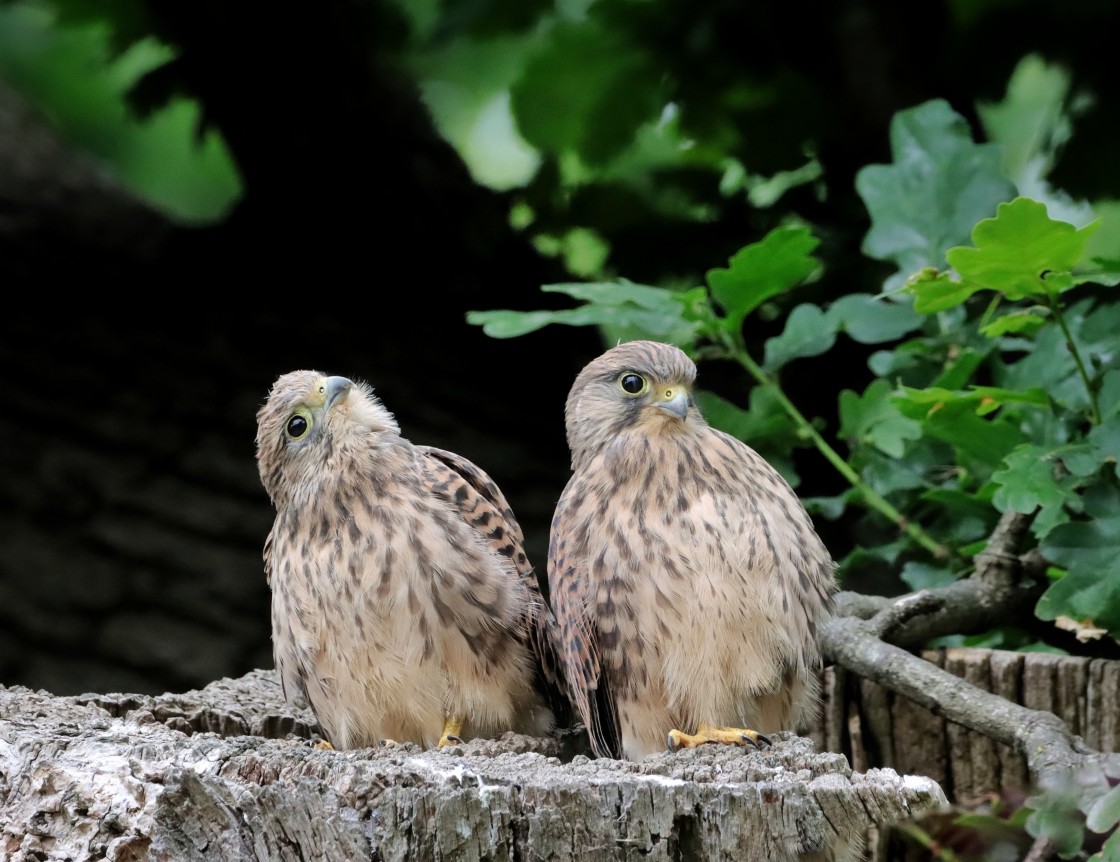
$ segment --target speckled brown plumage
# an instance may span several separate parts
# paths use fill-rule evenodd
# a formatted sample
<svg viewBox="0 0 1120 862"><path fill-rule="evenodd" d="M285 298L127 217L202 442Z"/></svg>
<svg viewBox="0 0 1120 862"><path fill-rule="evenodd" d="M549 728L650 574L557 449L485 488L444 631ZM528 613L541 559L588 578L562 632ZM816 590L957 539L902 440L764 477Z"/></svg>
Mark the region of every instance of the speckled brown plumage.
<svg viewBox="0 0 1120 862"><path fill-rule="evenodd" d="M552 631L565 671L569 693L599 756L637 758L666 749L671 729L694 735L699 728L746 728L763 733L796 729L815 709L820 662L815 630L830 609L835 588L834 564L798 498L779 473L746 444L706 424L691 397L697 368L684 352L668 344L637 340L610 349L582 369L569 392L565 414L573 473L556 507L551 529L547 579L556 623Z"/></svg>
<svg viewBox="0 0 1120 862"><path fill-rule="evenodd" d="M258 414L257 459L261 479L277 512L263 552L271 591L274 657L287 697L308 702L330 744L341 749L368 746L385 739L437 745L448 721L462 720L461 736L492 736L510 729L540 735L551 729L552 714L534 684L543 607L533 571L524 553L522 532L502 492L484 471L455 453L411 443L367 384L304 369L279 376Z"/></svg>

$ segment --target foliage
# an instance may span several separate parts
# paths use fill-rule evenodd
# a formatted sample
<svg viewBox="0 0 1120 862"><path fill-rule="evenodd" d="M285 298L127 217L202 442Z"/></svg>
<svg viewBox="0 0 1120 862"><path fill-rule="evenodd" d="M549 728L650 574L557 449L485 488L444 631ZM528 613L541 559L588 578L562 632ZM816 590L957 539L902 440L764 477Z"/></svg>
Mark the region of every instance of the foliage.
<svg viewBox="0 0 1120 862"><path fill-rule="evenodd" d="M895 829L904 845L914 848L912 852L892 855L888 858L920 858L943 862L1015 862L1026 857L1031 847L1032 838L1024 826L1031 812L1024 807L1020 792L1012 789L974 801L967 809L953 808L929 813L917 820L897 825Z"/></svg>
<svg viewBox="0 0 1120 862"><path fill-rule="evenodd" d="M1109 4L953 3L910 6L892 42L890 4L822 9L811 17L792 4L611 0L385 0L406 22L407 37L393 44L441 129L479 181L507 196L511 221L542 253L562 260L571 278L542 288L551 307L535 311L479 311L468 318L494 337L515 338L551 324L596 327L606 340L650 336L679 344L701 362L701 382L732 365L746 384L696 394L708 420L751 443L799 487L814 486L806 505L835 531L845 581L867 583L885 571L913 590L944 585L967 573L1002 511L1032 513L1032 540L1053 566L1036 616L1086 639L1120 637L1120 373L1117 283L1120 266L1120 194L1112 113L1085 82L1112 81ZM219 137L181 73L179 46L158 41L144 0L0 0L0 74L32 97L63 131L111 164L134 189L179 219L219 220L240 189ZM1115 793L1073 801L1093 829L1115 823ZM991 631L965 642L1047 649L1034 625L1030 633ZM872 165L867 133L885 144L886 104L903 105L889 126L890 162ZM913 99L931 81L956 97L976 96L968 119L945 99ZM1017 60L1002 101L984 101L983 80L1003 82ZM1033 827L1042 835L1053 821L1040 798ZM1056 171L1071 181L1088 202L1056 186ZM822 490L821 465L832 469L838 491ZM894 69L875 65L887 46L896 51ZM845 362L854 351L862 361L856 375Z"/></svg>
<svg viewBox="0 0 1120 862"><path fill-rule="evenodd" d="M1107 105L1094 91L1113 78L1109 64L1093 64L1092 39L1107 39L1108 8L1017 6L1000 3L931 4L901 23L904 32L949 33L916 63L903 45L898 72L907 81L957 82L1008 81L1002 101L977 97L968 118L940 97L895 112L890 126L860 101L832 110L837 93L869 95L868 87L837 78L851 71L847 30L882 38L899 22L881 8L857 20L841 8L813 17L783 4L612 0L368 0L397 16L372 43L410 71L437 124L479 181L507 194L511 224L545 253L562 259L573 279L543 287L554 307L530 312L476 312L469 319L496 337L519 336L551 323L597 327L608 341L645 335L681 344L702 362L732 360L748 385L698 395L709 419L755 444L796 486L823 460L835 470L835 485L815 481L806 504L849 542L838 549L844 578L890 571L896 587L943 584L963 575L1002 511L1033 513L1033 539L1054 567L1037 616L1091 639L1120 631L1120 590L1114 577L1120 548L1120 370L1117 365L1120 204ZM173 27L159 27L160 6L139 0L3 0L0 4L0 74L31 95L63 130L109 162L136 189L180 219L219 219L240 189L217 130L193 99ZM889 162L841 169L863 126L891 149ZM834 388L799 385L845 363L855 347L862 366ZM1058 172L1098 197L1081 201L1052 181ZM885 87L897 103L910 90ZM1014 646L1017 635L989 633Z"/></svg>
<svg viewBox="0 0 1120 862"><path fill-rule="evenodd" d="M240 180L218 131L202 128L202 109L196 100L179 95L139 118L132 113L129 99L139 82L174 59L174 50L148 34L135 4L123 2L112 6L114 27L102 19L110 15L110 6L96 11L79 2L50 5L32 0L0 5L0 75L18 88L54 125L61 135L98 158L130 190L173 219L194 224L220 221L240 194Z"/></svg>
<svg viewBox="0 0 1120 862"><path fill-rule="evenodd" d="M851 486L835 499L807 501L829 517L851 516L856 506L872 520L864 542L841 561L842 574L873 559L892 561L914 585L963 576L1002 511L1033 513L1033 536L1052 565L1053 582L1036 608L1040 619L1070 622L1082 636L1120 638L1120 446L1120 304L1108 288L1120 282L1120 263L1086 256L1099 220L1080 227L1048 217L1046 204L1016 195L1001 171L998 145L970 142L963 120L937 99L897 114L891 128L893 163L865 167L856 181L872 218L863 250L900 267L879 293L855 292L830 302L793 304L781 332L765 341L761 361L747 346L744 324L770 301L795 295L819 273L818 242L808 226L777 227L731 256L727 266L708 270L704 286L678 289L618 282L548 286L584 302L575 309L536 312L478 311L467 318L495 337L521 334L551 323L602 326L675 342L700 360L729 359L741 364L759 386L749 412L724 401L710 420L745 437L797 481L790 459L792 447L813 445ZM782 373L796 360L826 360L841 335L879 348L868 359L874 378L862 391L841 390L834 417L806 419L781 386ZM753 431L766 421L765 411L779 415L796 433L755 437Z"/></svg>
<svg viewBox="0 0 1120 862"><path fill-rule="evenodd" d="M1120 771L1105 764L1101 769L1089 769L1046 779L1038 792L1026 800L1025 810L1030 811L1025 826L1030 835L1050 839L1059 857L1066 859L1087 857L1092 862L1118 862L1120 858Z"/></svg>

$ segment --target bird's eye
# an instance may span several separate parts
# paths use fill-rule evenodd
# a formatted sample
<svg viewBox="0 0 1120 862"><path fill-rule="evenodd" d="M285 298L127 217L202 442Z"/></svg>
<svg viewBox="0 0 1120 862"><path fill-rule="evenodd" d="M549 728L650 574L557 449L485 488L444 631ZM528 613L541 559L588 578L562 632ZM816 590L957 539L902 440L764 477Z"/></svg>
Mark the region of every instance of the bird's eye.
<svg viewBox="0 0 1120 862"><path fill-rule="evenodd" d="M297 440L303 437L308 431L310 427L310 423L306 417L300 414L294 414L289 419L286 426L286 433L289 438L293 440Z"/></svg>
<svg viewBox="0 0 1120 862"><path fill-rule="evenodd" d="M631 395L638 395L643 393L647 389L648 384L645 378L636 373L626 372L619 379L619 384L623 391Z"/></svg>

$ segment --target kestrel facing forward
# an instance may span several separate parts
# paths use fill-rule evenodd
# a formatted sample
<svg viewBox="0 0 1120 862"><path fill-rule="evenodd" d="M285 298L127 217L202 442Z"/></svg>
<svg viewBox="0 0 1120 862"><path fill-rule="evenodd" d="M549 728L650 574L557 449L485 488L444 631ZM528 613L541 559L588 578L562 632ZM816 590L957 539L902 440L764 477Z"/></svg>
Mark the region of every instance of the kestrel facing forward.
<svg viewBox="0 0 1120 862"><path fill-rule="evenodd" d="M706 424L691 397L697 368L684 352L668 344L637 340L614 347L588 364L576 377L565 406L566 428L573 472L558 502L551 527L548 567L550 599L555 616L554 636L571 696L597 755L638 759L656 751L711 742L761 743L766 732L795 729L816 707L820 661L816 628L830 611L835 585L834 564L797 497L781 475L745 443Z"/></svg>
<svg viewBox="0 0 1120 862"><path fill-rule="evenodd" d="M523 550L523 534L502 493L487 474L466 459L440 449L412 444L367 384L302 369L280 376L257 415L257 461L261 479L277 513L264 547L265 568L271 589L274 659L288 699L308 702L331 746L340 749L371 746L384 739L440 746L467 736L492 736L511 729L540 736L550 730L552 714L535 686L542 607L538 586Z"/></svg>

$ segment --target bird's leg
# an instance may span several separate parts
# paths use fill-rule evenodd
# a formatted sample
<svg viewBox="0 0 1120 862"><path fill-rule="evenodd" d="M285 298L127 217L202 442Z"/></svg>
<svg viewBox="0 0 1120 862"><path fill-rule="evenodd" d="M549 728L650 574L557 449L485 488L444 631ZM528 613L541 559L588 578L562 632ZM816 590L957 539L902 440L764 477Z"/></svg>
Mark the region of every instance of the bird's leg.
<svg viewBox="0 0 1120 862"><path fill-rule="evenodd" d="M330 741L324 738L318 738L312 741L312 748L319 750L335 750Z"/></svg>
<svg viewBox="0 0 1120 862"><path fill-rule="evenodd" d="M461 731L462 721L460 717L452 715L447 717L445 721L442 735L437 745L438 749L454 744L462 744L463 741L459 735Z"/></svg>
<svg viewBox="0 0 1120 862"><path fill-rule="evenodd" d="M767 737L756 731L744 728L723 727L718 728L707 722L699 722L694 736L675 729L671 730L668 735L668 748L674 751L683 748L692 748L708 743L751 745L759 749L772 743Z"/></svg>

